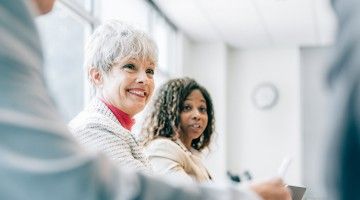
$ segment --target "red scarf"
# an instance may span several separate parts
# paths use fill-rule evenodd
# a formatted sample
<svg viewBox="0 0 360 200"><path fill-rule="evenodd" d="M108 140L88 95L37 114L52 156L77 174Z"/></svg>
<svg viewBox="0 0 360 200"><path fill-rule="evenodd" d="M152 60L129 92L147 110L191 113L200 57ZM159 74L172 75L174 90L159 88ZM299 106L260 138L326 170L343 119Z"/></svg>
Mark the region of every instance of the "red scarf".
<svg viewBox="0 0 360 200"><path fill-rule="evenodd" d="M115 116L121 125L128 130L131 131L132 126L135 124L135 119L131 118L129 115L118 108L110 104L104 100L100 98L100 99L111 111Z"/></svg>

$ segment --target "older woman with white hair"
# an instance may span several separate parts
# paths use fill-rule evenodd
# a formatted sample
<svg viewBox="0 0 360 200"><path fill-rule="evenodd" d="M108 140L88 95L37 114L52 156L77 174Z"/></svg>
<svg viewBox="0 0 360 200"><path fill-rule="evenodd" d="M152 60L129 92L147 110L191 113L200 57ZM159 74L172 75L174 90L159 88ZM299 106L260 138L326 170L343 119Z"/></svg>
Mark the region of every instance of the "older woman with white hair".
<svg viewBox="0 0 360 200"><path fill-rule="evenodd" d="M143 153L143 149L131 133L131 128L134 123L133 116L142 111L152 95L154 88L154 81L153 77L155 68L157 64L157 48L153 40L151 39L143 32L116 20L112 20L97 28L89 40L86 48L85 65L87 72L89 81L92 87L92 99L85 109L76 116L69 124L70 129L79 142L90 149L103 152L110 158L114 160L119 166L138 170L151 173L151 167L146 157Z"/></svg>

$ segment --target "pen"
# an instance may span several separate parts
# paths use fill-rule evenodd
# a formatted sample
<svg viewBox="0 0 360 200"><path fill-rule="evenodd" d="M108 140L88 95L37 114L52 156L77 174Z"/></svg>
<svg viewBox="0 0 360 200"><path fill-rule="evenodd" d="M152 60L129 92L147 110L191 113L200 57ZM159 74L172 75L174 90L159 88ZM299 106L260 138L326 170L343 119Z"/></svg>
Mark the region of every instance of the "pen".
<svg viewBox="0 0 360 200"><path fill-rule="evenodd" d="M291 162L291 158L289 157L285 157L282 162L278 170L278 176L283 179L284 179L289 166Z"/></svg>

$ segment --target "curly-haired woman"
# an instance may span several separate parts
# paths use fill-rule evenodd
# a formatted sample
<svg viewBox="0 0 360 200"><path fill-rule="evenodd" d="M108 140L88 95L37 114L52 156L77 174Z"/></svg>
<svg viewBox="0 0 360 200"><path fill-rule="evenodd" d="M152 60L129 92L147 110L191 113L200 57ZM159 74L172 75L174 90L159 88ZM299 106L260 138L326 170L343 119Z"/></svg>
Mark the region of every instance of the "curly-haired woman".
<svg viewBox="0 0 360 200"><path fill-rule="evenodd" d="M211 97L205 88L198 84L195 80L188 78L171 79L162 86L154 103L153 110L145 122L144 130L148 136L148 140L146 144L146 151L155 172L182 180L194 180L198 182L208 181L212 178L201 160L200 153L209 145L214 129L214 112Z"/></svg>

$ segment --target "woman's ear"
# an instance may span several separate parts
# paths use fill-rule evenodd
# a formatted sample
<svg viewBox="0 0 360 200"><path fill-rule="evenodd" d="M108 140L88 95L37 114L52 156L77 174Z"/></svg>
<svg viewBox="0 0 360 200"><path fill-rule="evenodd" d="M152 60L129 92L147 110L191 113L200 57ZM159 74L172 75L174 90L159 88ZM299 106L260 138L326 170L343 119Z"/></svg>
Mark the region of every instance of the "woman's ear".
<svg viewBox="0 0 360 200"><path fill-rule="evenodd" d="M91 68L89 71L89 75L92 83L96 86L100 86L102 84L102 80L103 81L101 72L97 69L95 68Z"/></svg>

